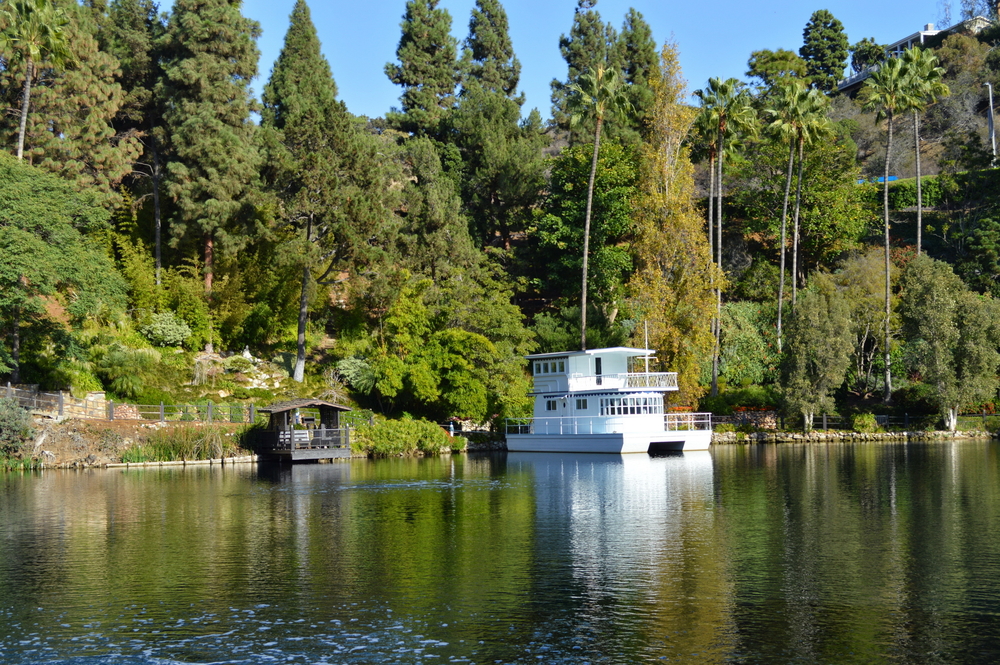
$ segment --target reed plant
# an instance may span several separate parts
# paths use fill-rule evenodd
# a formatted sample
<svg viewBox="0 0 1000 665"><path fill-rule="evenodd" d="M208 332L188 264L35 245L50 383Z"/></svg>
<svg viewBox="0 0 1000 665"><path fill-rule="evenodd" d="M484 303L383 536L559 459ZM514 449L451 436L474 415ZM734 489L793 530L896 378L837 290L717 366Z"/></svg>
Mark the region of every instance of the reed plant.
<svg viewBox="0 0 1000 665"><path fill-rule="evenodd" d="M123 451L121 458L123 462L130 463L204 460L238 456L246 452L239 444L240 437L238 432L231 432L222 426L184 426L152 431L143 442L135 445Z"/></svg>

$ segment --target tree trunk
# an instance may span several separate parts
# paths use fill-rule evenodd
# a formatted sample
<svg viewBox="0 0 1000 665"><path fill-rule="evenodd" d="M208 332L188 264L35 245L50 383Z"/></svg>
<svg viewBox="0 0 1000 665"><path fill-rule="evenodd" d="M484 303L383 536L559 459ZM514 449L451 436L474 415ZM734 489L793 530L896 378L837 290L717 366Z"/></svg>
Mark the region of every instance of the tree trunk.
<svg viewBox="0 0 1000 665"><path fill-rule="evenodd" d="M302 269L301 286L298 321L297 338L297 349L296 360L292 379L301 383L304 379L305 351L306 332L308 317L308 291L311 274L307 263ZM311 241L311 231L312 219L310 215L306 225L305 234L307 243Z"/></svg>
<svg viewBox="0 0 1000 665"><path fill-rule="evenodd" d="M293 375L293 380L301 383L304 379L305 351L306 331L308 316L308 293L310 274L308 266L303 266L302 273L297 336L297 352Z"/></svg>
<svg viewBox="0 0 1000 665"><path fill-rule="evenodd" d="M152 176L154 210L155 232L155 282L157 287L161 286L161 271L162 267L161 240L161 207L159 194L160 180L161 175L160 172L159 155L155 138L152 138L152 154L153 160L151 177Z"/></svg>
<svg viewBox="0 0 1000 665"><path fill-rule="evenodd" d="M917 236L916 240L917 248L917 256L920 256L922 249L922 201L921 178L920 146L919 133L919 114L915 109L913 112L914 132L916 180L917 204Z"/></svg>
<svg viewBox="0 0 1000 665"><path fill-rule="evenodd" d="M954 432L957 428L958 407L950 407L946 409L945 420L946 430Z"/></svg>
<svg viewBox="0 0 1000 665"><path fill-rule="evenodd" d="M809 411L807 412L803 412L803 428L804 432L808 432L812 431L814 424L814 411Z"/></svg>
<svg viewBox="0 0 1000 665"><path fill-rule="evenodd" d="M214 237L209 233L206 237L204 252L205 254L205 274L204 281L206 297L210 302L213 287L214 267ZM211 337L212 333L210 324L209 329L209 337L205 347L205 353L214 353L214 345Z"/></svg>
<svg viewBox="0 0 1000 665"><path fill-rule="evenodd" d="M594 146L591 169L589 180L585 216L584 240L582 278L581 303L581 350L586 350L586 323L587 301L588 264L589 242L589 234L592 209L592 203L598 159L600 138L602 123L602 118L598 115L596 126Z"/></svg>
<svg viewBox="0 0 1000 665"><path fill-rule="evenodd" d="M17 149L17 159L22 161L25 138L26 122L29 109L29 105L31 86L31 81L33 77L33 71L34 67L32 59L28 57L26 63L26 70L19 129Z"/></svg>
<svg viewBox="0 0 1000 665"><path fill-rule="evenodd" d="M20 308L15 306L12 313L11 342L11 355L12 359L11 378L11 382L15 384L20 383Z"/></svg>
<svg viewBox="0 0 1000 665"><path fill-rule="evenodd" d="M721 349L721 310L722 306L721 283L723 274L722 263L723 183L724 141L724 125L720 124L717 155L717 166L718 172L716 182L718 200L715 211L716 217L715 223L718 272L720 281L716 286L716 325L713 358L711 390L710 395L718 396L718 385L719 365Z"/></svg>
<svg viewBox="0 0 1000 665"><path fill-rule="evenodd" d="M884 173L884 189L883 196L884 212L885 276L884 346L883 350L884 364L884 401L887 403L891 401L892 387L891 381L890 326L891 302L890 267L890 229L889 206L889 169L892 145L893 125L893 115L889 112L887 128L887 146Z"/></svg>
<svg viewBox="0 0 1000 665"><path fill-rule="evenodd" d="M710 175L708 201L708 217L707 221L708 239L710 252L710 256L714 261L714 208L715 186L715 158L714 154L710 154L709 159Z"/></svg>
<svg viewBox="0 0 1000 665"><path fill-rule="evenodd" d="M798 143L799 153L798 176L795 205L794 217L793 240L792 277L792 305L794 309L797 300L798 270L799 221L800 217L801 197L802 183L804 172L804 138L800 135Z"/></svg>
<svg viewBox="0 0 1000 665"><path fill-rule="evenodd" d="M786 254L786 232L787 216L795 152L795 142L791 140L787 171L780 230L780 263L779 286L777 309L777 346L779 354L782 349L782 319Z"/></svg>

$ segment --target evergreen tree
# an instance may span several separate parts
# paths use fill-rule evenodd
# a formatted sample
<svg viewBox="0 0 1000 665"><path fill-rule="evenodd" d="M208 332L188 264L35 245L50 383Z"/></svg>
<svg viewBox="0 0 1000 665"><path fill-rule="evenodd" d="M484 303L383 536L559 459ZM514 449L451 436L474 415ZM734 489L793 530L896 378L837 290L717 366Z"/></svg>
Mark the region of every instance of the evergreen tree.
<svg viewBox="0 0 1000 665"><path fill-rule="evenodd" d="M450 35L451 17L447 10L438 8L439 0L408 0L401 27L402 34L396 53L400 64L386 63L385 73L392 82L403 87L401 110L388 113L387 120L402 131L422 136L435 136L445 115L454 106L456 85L460 82L456 57L457 41Z"/></svg>
<svg viewBox="0 0 1000 665"><path fill-rule="evenodd" d="M608 124L608 136L629 143L638 143L646 133L647 126L652 119L655 96L650 82L660 77L660 68L659 57L651 28L640 13L631 7L626 16L618 41L618 50L623 68L624 80L627 85L627 93L632 109L620 122Z"/></svg>
<svg viewBox="0 0 1000 665"><path fill-rule="evenodd" d="M829 93L836 91L837 82L842 78L847 61L849 43L841 22L826 10L819 10L813 13L803 32L804 43L799 52L807 65L807 73L814 87Z"/></svg>
<svg viewBox="0 0 1000 665"><path fill-rule="evenodd" d="M504 248L510 249L512 234L526 228L545 187L546 162L542 151L548 142L537 109L521 122L518 102L499 92L492 92L474 85L464 93L450 121L454 143L459 149L463 163L463 171L459 181L464 208L473 224L479 243L488 244L498 239Z"/></svg>
<svg viewBox="0 0 1000 665"><path fill-rule="evenodd" d="M121 70L118 79L124 93L124 99L112 124L119 136L133 135L138 137L142 145L142 153L134 164L132 173L125 181L134 193L136 205L142 205L145 200L151 199L153 206L155 271L157 284L161 284L162 254L162 222L161 187L163 178L162 141L162 104L154 95L156 83L162 75L159 50L165 29L157 4L152 0L111 0L99 37L102 49L119 60Z"/></svg>
<svg viewBox="0 0 1000 665"><path fill-rule="evenodd" d="M621 65L617 46L618 38L617 33L611 25L603 22L598 11L594 10L597 0L578 0L569 36L561 35L559 42L560 51L568 67L567 80L563 82L555 79L551 82L552 94L552 114L554 123L562 130L569 132L572 112L569 107L570 87L579 83L579 78L583 73L596 71L597 66L602 66L607 70L620 69ZM582 137L593 136L594 131L592 124L574 129Z"/></svg>
<svg viewBox="0 0 1000 665"><path fill-rule="evenodd" d="M517 101L518 105L523 104L524 96L515 94L519 81L521 66L514 53L508 30L507 16L499 0L476 0L469 26L469 35L465 42L466 51L463 55L463 69L465 73L463 96L470 85L475 84L488 91L502 94Z"/></svg>
<svg viewBox="0 0 1000 665"><path fill-rule="evenodd" d="M757 78L765 89L770 89L776 86L796 80L806 80L807 64L801 57L793 52L783 49L779 49L775 51L765 49L752 52L748 65L746 76Z"/></svg>
<svg viewBox="0 0 1000 665"><path fill-rule="evenodd" d="M212 292L216 245L224 252L236 250L246 239L246 234L237 230L234 225L250 184L256 175L259 158L253 139L254 126L249 117L254 106L249 85L256 73L259 54L255 41L260 31L259 24L242 16L239 0L177 0L161 43L164 73L156 88L156 94L164 103L163 123L169 151L166 190L176 205L171 227L176 241L193 240L203 247L205 292Z"/></svg>
<svg viewBox="0 0 1000 665"><path fill-rule="evenodd" d="M352 270L357 262L363 262L370 238L377 236L387 211L382 198L389 189L373 137L365 134L341 101L336 100L337 89L328 63L320 51L320 43L305 0L296 1L284 45L263 95L262 125L275 133L267 143L270 152L266 171L283 204L281 210L283 224L290 233L288 252L299 266L301 276L297 336L297 355L293 379L304 380L305 338L310 302L317 280L322 281L335 270Z"/></svg>
<svg viewBox="0 0 1000 665"><path fill-rule="evenodd" d="M454 180L443 171L439 152L432 140L425 138L415 138L407 141L405 159L410 180L403 193L405 216L398 238L399 257L398 262L412 272L429 277L436 282L446 279L457 271L467 270L477 265L481 259L469 236L468 223L461 211L461 200Z"/></svg>
<svg viewBox="0 0 1000 665"><path fill-rule="evenodd" d="M852 72L857 74L872 66L876 65L886 58L886 47L875 42L874 38L870 37L861 40L850 47L850 63Z"/></svg>
<svg viewBox="0 0 1000 665"><path fill-rule="evenodd" d="M71 19L65 28L69 58L76 63L73 67L49 72L36 88L33 103L35 111L25 124L25 139L26 153L30 161L73 182L78 189L97 189L107 196L114 195L114 189L131 170L140 150L139 138L132 132L117 133L112 123L124 103L125 96L117 79L120 72L118 62L113 56L99 50L97 38L97 23L91 10L67 1L64 11Z"/></svg>

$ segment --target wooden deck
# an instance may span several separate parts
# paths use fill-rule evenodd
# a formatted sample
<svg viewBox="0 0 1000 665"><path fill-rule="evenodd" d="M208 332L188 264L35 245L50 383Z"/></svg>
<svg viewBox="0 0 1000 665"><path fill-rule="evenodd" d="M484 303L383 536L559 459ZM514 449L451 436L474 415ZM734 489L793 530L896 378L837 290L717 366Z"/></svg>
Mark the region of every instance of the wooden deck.
<svg viewBox="0 0 1000 665"><path fill-rule="evenodd" d="M335 429L323 429L264 431L254 432L254 446L260 460L289 462L308 461L326 459L347 458L351 456L350 441L350 431L347 427Z"/></svg>

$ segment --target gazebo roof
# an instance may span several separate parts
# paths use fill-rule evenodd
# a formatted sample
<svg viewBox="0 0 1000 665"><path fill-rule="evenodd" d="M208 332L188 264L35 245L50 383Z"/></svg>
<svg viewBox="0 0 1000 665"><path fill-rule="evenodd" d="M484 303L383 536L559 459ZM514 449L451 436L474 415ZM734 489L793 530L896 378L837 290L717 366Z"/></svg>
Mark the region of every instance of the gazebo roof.
<svg viewBox="0 0 1000 665"><path fill-rule="evenodd" d="M291 401L280 402L263 407L257 410L263 413L280 413L300 408L327 408L339 411L350 411L351 408L316 399L296 399Z"/></svg>

